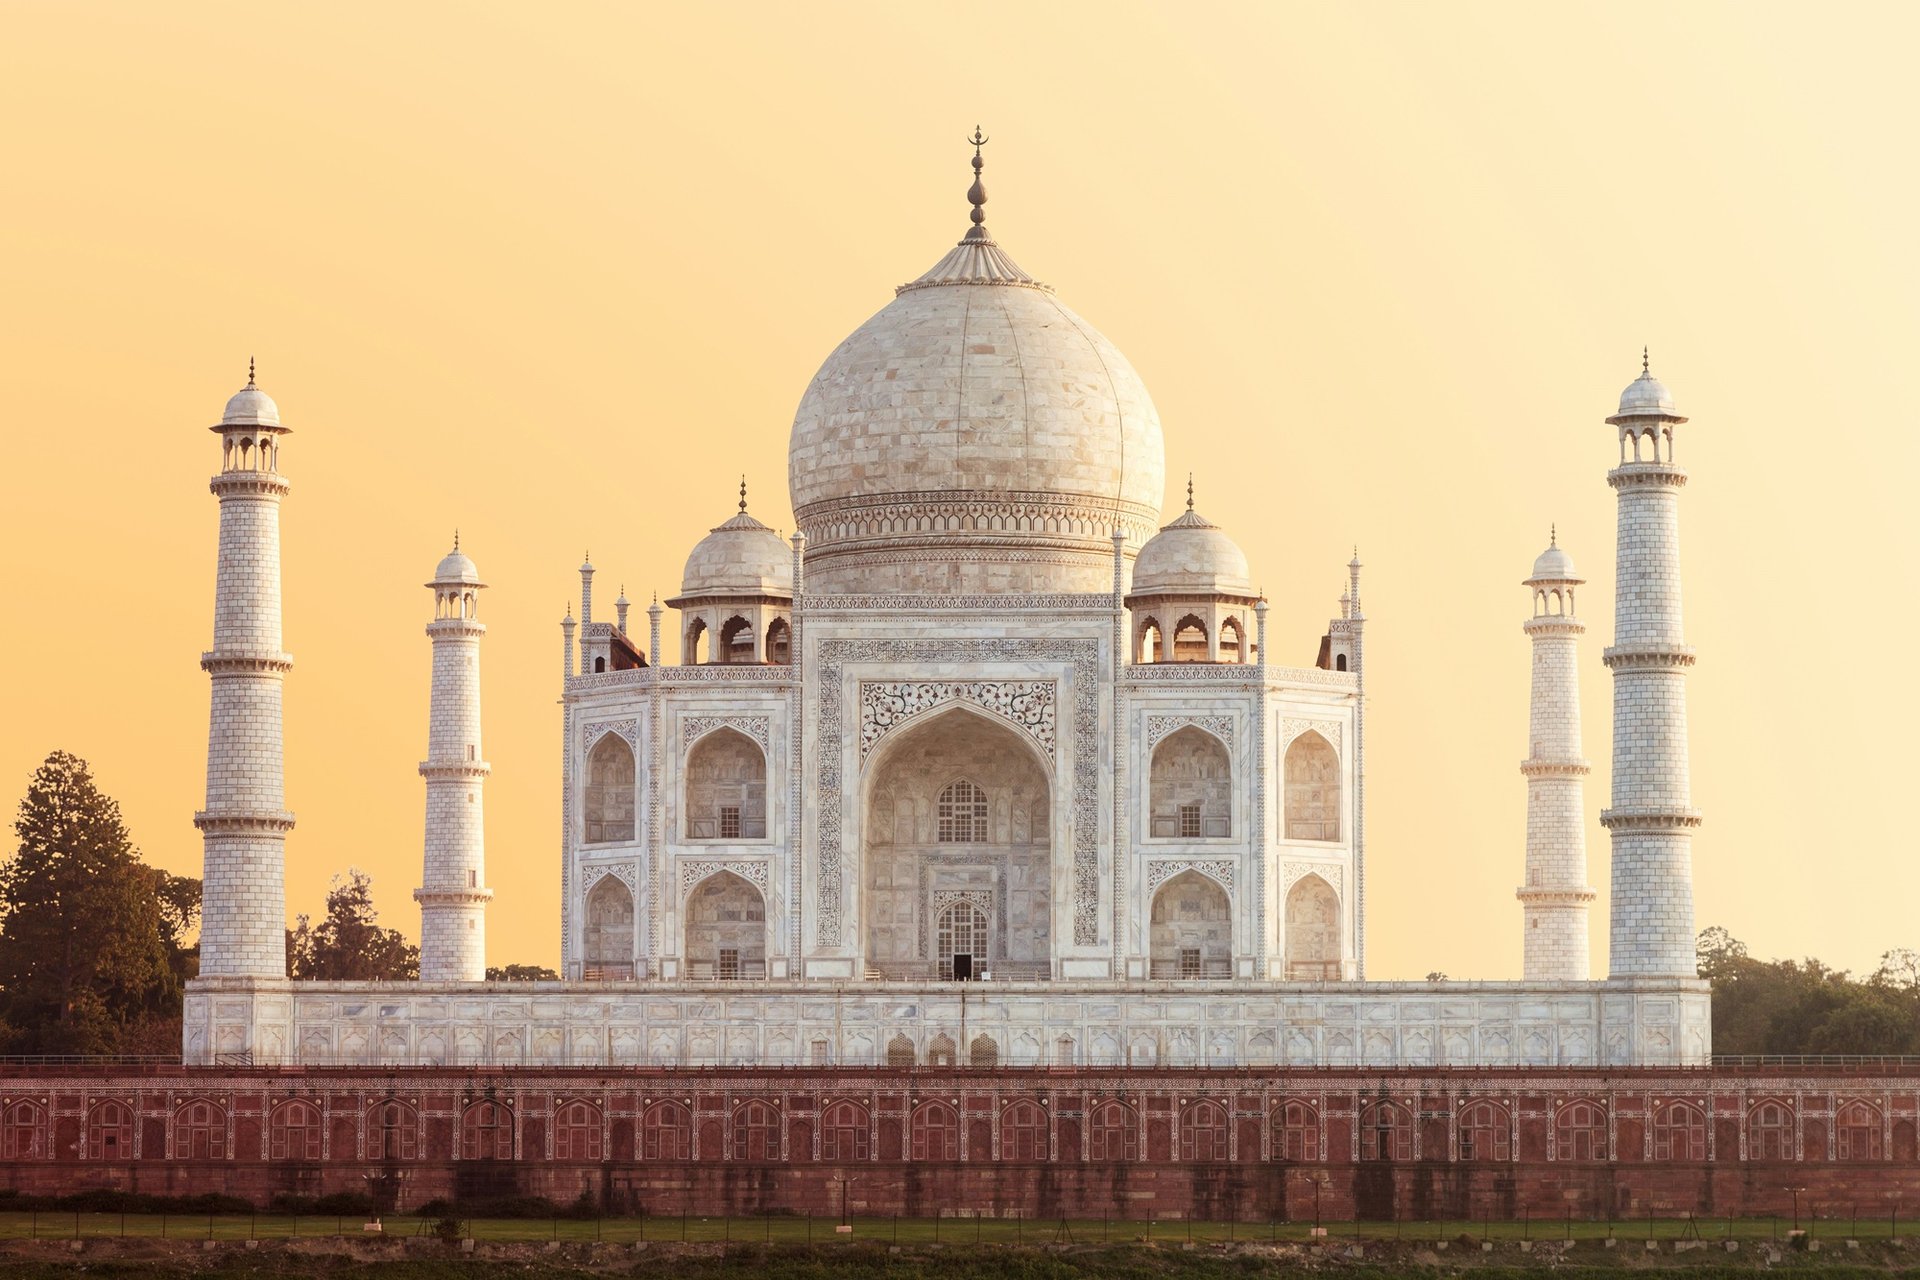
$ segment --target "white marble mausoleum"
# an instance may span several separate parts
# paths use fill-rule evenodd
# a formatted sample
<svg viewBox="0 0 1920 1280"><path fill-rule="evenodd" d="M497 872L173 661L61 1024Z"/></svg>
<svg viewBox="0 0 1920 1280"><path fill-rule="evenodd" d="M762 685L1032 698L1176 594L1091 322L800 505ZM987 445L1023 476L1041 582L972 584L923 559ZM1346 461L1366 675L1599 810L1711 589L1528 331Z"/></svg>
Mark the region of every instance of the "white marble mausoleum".
<svg viewBox="0 0 1920 1280"><path fill-rule="evenodd" d="M625 597L597 612L592 564L583 565L579 616L563 622L560 983L486 982L480 571L458 545L435 569L419 983L290 983L285 971L282 849L293 824L281 787L278 505L286 493L279 408L250 380L222 415L221 550L212 674L202 975L188 990L187 1061L426 1064L1641 1065L1705 1064L1710 1052L1707 988L1693 974L1684 676L1693 659L1680 630L1673 398L1644 368L1615 413L1620 523L1613 802L1612 977L1590 979L1575 569L1556 540L1526 579L1534 660L1518 925L1527 931L1523 981L1376 983L1366 980L1366 667L1359 559L1324 636L1274 636L1245 554L1193 501L1163 524L1163 425L1127 358L986 232L978 150L967 235L833 349L801 396L789 443L790 538L760 520L747 494L691 550L678 591L635 618Z"/></svg>

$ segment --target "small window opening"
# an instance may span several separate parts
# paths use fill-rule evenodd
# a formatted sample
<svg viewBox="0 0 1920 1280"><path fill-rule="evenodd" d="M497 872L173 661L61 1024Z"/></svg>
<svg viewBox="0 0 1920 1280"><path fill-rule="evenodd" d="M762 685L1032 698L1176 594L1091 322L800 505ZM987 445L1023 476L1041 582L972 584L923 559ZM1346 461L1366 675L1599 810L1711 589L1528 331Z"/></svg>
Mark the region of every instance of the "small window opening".
<svg viewBox="0 0 1920 1280"><path fill-rule="evenodd" d="M1335 670L1344 672L1348 670L1348 657L1344 653L1336 656L1336 663Z"/></svg>
<svg viewBox="0 0 1920 1280"><path fill-rule="evenodd" d="M718 949L717 962L717 976L722 980L738 980L740 976L740 953L738 948L724 947Z"/></svg>
<svg viewBox="0 0 1920 1280"><path fill-rule="evenodd" d="M813 1040L810 1047L812 1065L819 1066L828 1065L828 1042L824 1040Z"/></svg>
<svg viewBox="0 0 1920 1280"><path fill-rule="evenodd" d="M742 833L741 810L740 806L721 806L720 811L720 834L723 839L739 839Z"/></svg>
<svg viewBox="0 0 1920 1280"><path fill-rule="evenodd" d="M471 869L467 872L468 882L468 887L473 888L477 888L477 871Z"/></svg>
<svg viewBox="0 0 1920 1280"><path fill-rule="evenodd" d="M1197 804L1185 804L1180 807L1180 834L1182 838L1200 838L1203 830L1202 823L1201 806Z"/></svg>
<svg viewBox="0 0 1920 1280"><path fill-rule="evenodd" d="M603 657L596 657L594 661L594 669L595 673L604 673L606 669L606 659Z"/></svg>
<svg viewBox="0 0 1920 1280"><path fill-rule="evenodd" d="M1201 948L1181 948L1179 955L1179 971L1181 979L1199 979L1202 974Z"/></svg>

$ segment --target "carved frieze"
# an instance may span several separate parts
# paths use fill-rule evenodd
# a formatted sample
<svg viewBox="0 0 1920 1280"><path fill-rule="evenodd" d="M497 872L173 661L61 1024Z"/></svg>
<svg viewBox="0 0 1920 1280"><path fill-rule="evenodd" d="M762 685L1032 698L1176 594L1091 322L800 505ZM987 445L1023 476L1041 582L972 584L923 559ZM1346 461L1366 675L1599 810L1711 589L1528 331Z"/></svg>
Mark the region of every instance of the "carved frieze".
<svg viewBox="0 0 1920 1280"><path fill-rule="evenodd" d="M764 754L770 753L771 730L769 717L756 715L697 715L686 717L682 722L683 741L688 748L698 739L715 730L725 728L736 730L756 742Z"/></svg>
<svg viewBox="0 0 1920 1280"><path fill-rule="evenodd" d="M703 859L682 859L679 864L680 891L683 899L701 881L719 872L728 872L739 876L759 889L764 898L768 892L768 869L765 860Z"/></svg>
<svg viewBox="0 0 1920 1280"><path fill-rule="evenodd" d="M634 717L615 721L589 722L584 726L583 745L590 748L604 735L608 733L616 734L625 740L629 746L637 749L638 741L638 722Z"/></svg>
<svg viewBox="0 0 1920 1280"><path fill-rule="evenodd" d="M1146 868L1145 894L1149 902L1162 885L1174 877L1190 870L1198 872L1217 882L1231 895L1235 887L1235 862L1229 859L1163 859L1150 861Z"/></svg>
<svg viewBox="0 0 1920 1280"><path fill-rule="evenodd" d="M1281 745L1283 749L1303 733L1311 731L1320 734L1337 752L1341 750L1342 737L1342 724L1336 721L1326 721L1297 718L1285 718L1282 723Z"/></svg>
<svg viewBox="0 0 1920 1280"><path fill-rule="evenodd" d="M959 701L977 707L1010 723L1037 743L1051 762L1055 753L1056 684L1051 681L877 681L860 683L860 752L863 765L882 738L896 727L928 711Z"/></svg>
<svg viewBox="0 0 1920 1280"><path fill-rule="evenodd" d="M1233 742L1234 720L1230 715L1201 716L1197 715L1151 715L1146 718L1146 748L1149 753L1167 736L1187 726L1196 726L1212 734L1230 746Z"/></svg>

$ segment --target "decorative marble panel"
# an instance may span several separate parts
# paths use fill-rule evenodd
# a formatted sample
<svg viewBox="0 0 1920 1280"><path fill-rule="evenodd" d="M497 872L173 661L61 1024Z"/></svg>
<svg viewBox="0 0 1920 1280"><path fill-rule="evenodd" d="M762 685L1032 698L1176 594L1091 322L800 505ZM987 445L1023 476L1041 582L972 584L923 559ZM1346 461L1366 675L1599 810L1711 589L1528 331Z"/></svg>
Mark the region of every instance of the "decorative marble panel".
<svg viewBox="0 0 1920 1280"><path fill-rule="evenodd" d="M692 888L706 878L723 871L735 874L756 886L765 898L768 892L768 870L764 860L753 860L681 859L679 866L681 895L683 899Z"/></svg>
<svg viewBox="0 0 1920 1280"><path fill-rule="evenodd" d="M1299 880L1308 875L1315 875L1326 881L1334 891L1344 897L1344 868L1341 864L1324 862L1290 861L1283 865L1283 890L1289 890Z"/></svg>
<svg viewBox="0 0 1920 1280"><path fill-rule="evenodd" d="M1149 753L1168 735L1190 725L1204 729L1230 746L1233 742L1234 720L1231 715L1206 716L1184 715L1151 715L1146 718L1146 748Z"/></svg>
<svg viewBox="0 0 1920 1280"><path fill-rule="evenodd" d="M610 732L622 737L630 746L637 749L638 741L638 719L629 718L624 720L601 722L590 722L585 725L583 737L583 745L589 748L605 734Z"/></svg>
<svg viewBox="0 0 1920 1280"><path fill-rule="evenodd" d="M683 742L689 747L698 739L717 729L728 728L738 731L757 743L764 754L770 754L770 718L766 716L748 715L698 715L686 717L682 722Z"/></svg>
<svg viewBox="0 0 1920 1280"><path fill-rule="evenodd" d="M1342 724L1336 721L1327 721L1287 718L1282 723L1281 745L1283 749L1303 733L1310 731L1318 733L1338 752L1342 742Z"/></svg>
<svg viewBox="0 0 1920 1280"><path fill-rule="evenodd" d="M861 759L864 764L879 741L892 730L930 710L959 701L983 709L1015 726L1039 745L1050 762L1055 756L1056 684L1051 681L902 681L860 683Z"/></svg>
<svg viewBox="0 0 1920 1280"><path fill-rule="evenodd" d="M1148 901L1166 881L1189 870L1197 871L1214 880L1232 894L1235 887L1235 862L1229 859L1170 859L1150 861L1147 865L1145 888Z"/></svg>

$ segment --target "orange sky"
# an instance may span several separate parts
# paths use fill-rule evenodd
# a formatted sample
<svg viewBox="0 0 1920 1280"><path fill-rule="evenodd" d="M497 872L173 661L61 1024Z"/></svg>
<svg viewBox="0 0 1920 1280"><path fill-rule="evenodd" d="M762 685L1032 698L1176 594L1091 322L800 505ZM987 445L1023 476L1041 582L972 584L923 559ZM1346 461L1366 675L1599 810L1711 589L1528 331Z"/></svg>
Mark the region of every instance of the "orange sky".
<svg viewBox="0 0 1920 1280"><path fill-rule="evenodd" d="M1920 865L1906 808L1918 668L1909 659L1919 280L1912 7L1713 4L1028 5L93 5L17 0L0 11L1 206L0 507L0 795L15 796L51 748L88 756L151 860L197 874L214 549L214 421L253 353L290 426L285 537L290 908L315 910L334 871L366 867L388 921L416 932L431 571L457 525L485 577L491 959L558 962L558 626L589 547L605 598L672 593L687 549L729 512L744 468L759 517L786 529L785 447L794 404L822 357L964 231L969 129L987 128L991 226L1013 255L1130 355L1160 407L1171 490L1194 469L1202 510L1237 536L1269 596L1272 659L1309 664L1356 541L1368 566L1370 976L1518 976L1527 664L1523 578L1552 521L1589 579L1584 680L1590 811L1606 802L1612 577L1611 408L1645 344L1692 422L1680 437L1692 705L1698 923L1727 925L1759 950L1869 968L1884 948L1914 944ZM1592 827L1596 965L1605 966L1606 840Z"/></svg>

